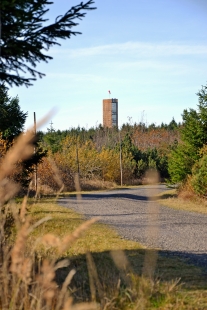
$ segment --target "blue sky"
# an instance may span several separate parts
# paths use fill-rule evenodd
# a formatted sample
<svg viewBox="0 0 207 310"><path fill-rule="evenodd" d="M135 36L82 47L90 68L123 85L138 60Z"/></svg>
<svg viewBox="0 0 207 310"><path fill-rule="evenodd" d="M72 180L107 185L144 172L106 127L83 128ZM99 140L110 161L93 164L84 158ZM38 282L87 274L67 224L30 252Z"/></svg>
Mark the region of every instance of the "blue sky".
<svg viewBox="0 0 207 310"><path fill-rule="evenodd" d="M174 117L177 122L182 120L181 114L185 108L196 108L198 100L196 94L200 87L207 84L207 0L95 0L96 10L87 12L86 16L75 29L83 33L66 41L59 41L62 46L50 48L49 54L54 58L48 64L42 63L37 65L37 70L46 73L46 77L35 82L32 87L14 87L9 90L10 96L19 96L21 109L28 112L26 127L33 123L33 112L35 111L38 119L42 117L53 107L58 107L58 111L52 119L54 129L62 130L78 126L88 128L102 123L102 100L109 97L107 90L111 90L111 97L119 99L119 125L129 121L134 122L144 121L149 124L153 122L158 124L162 122L169 123ZM55 0L48 15L52 22L57 15L65 13L70 7L79 3L79 1L61 0ZM50 126L46 125L43 130Z"/></svg>

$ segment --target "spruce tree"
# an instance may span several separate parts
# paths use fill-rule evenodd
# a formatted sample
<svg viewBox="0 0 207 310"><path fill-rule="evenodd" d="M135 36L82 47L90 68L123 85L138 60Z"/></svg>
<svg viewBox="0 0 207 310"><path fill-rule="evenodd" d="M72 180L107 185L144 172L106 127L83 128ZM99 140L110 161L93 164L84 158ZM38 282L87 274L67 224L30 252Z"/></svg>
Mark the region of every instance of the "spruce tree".
<svg viewBox="0 0 207 310"><path fill-rule="evenodd" d="M197 92L198 100L197 110L194 109L184 110L182 116L183 120L183 124L181 127L181 143L179 144L173 149L169 158L169 172L171 179L174 183L184 181L188 175L192 174L192 168L196 161L200 158L199 151L203 146L207 144L207 86L202 86L201 90Z"/></svg>
<svg viewBox="0 0 207 310"><path fill-rule="evenodd" d="M55 45L61 45L58 41L60 39L68 39L73 35L81 34L80 33L71 29L79 24L74 20L81 19L86 15L85 11L94 9L93 5L94 1L90 0L85 3L82 2L68 10L65 14L57 17L54 23L48 25L47 23L48 19L43 16L49 11L49 7L53 2L46 0L0 0L0 7L0 80L9 84L10 86L14 85L18 86L22 85L29 86L38 78L36 77L42 78L45 74L36 70L35 67L40 61L47 62L53 58L45 52Z"/></svg>
<svg viewBox="0 0 207 310"><path fill-rule="evenodd" d="M19 134L23 132L26 119L27 115L27 112L23 112L20 107L18 97L13 98L9 97L7 88L3 83L0 87L0 144L4 146L0 148L0 160L5 154L15 141ZM23 162L18 162L17 167L21 167L21 169L14 169L13 179L17 182L20 182L23 186L27 186L32 176L32 172L34 171L34 166L38 164L47 153L47 151L43 151L38 142L38 137L34 138L34 147L36 148L36 152L28 159Z"/></svg>
<svg viewBox="0 0 207 310"><path fill-rule="evenodd" d="M1 85L0 86L0 131L2 138L10 142L23 131L27 115L27 112L23 112L20 108L19 102L19 98L18 97L12 98L9 97L7 87L3 84Z"/></svg>

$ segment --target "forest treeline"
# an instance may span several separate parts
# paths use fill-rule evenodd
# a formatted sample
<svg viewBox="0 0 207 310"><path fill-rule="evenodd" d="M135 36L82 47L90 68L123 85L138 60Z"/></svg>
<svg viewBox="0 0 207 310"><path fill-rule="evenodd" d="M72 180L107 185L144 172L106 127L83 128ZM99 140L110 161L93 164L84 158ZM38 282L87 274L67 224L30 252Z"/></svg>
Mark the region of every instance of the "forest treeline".
<svg viewBox="0 0 207 310"><path fill-rule="evenodd" d="M57 186L53 178L52 161L58 168L62 178L67 189L74 188L74 175L77 173L84 188L91 185L95 186L96 182L101 181L115 182L117 184L121 184L121 170L123 184L140 184L143 180L146 171L150 169L155 169L159 171L162 180L169 179L168 166L168 157L170 152L178 143L180 139L179 129L183 126L173 119L169 124L162 124L158 126L154 124L147 125L141 122L137 124L125 123L120 129L116 128L105 128L100 125L95 128L72 128L62 131L56 130L51 126L46 133L38 132L41 148L48 151L48 155L38 167L38 176L42 183L46 184L53 189Z"/></svg>
<svg viewBox="0 0 207 310"><path fill-rule="evenodd" d="M159 172L161 180L177 185L191 193L205 197L207 193L207 86L202 86L197 94L198 102L196 109L189 108L184 110L182 114L182 122L177 124L174 119L168 124L163 123L160 125L152 124L148 125L142 122L133 124L129 123L123 124L121 128L103 128L101 125L95 128L86 129L78 127L63 131L56 130L52 127L48 129L46 133L39 132L40 145L42 150L47 150L48 154L39 166L39 178L53 188L54 186L52 175L52 162L57 166L67 188L74 188L74 175L78 174L83 185L92 180L94 185L99 181L110 181L120 185L122 172L123 184L139 184L145 181L145 172L151 169L155 169ZM48 171L51 171L50 176Z"/></svg>
<svg viewBox="0 0 207 310"><path fill-rule="evenodd" d="M44 132L39 131L34 141L34 156L25 162L19 162L14 168L13 173L10 177L16 182L20 182L25 188L33 178L35 169L37 172L38 187L50 191L58 190L63 181L66 190L75 190L75 178L79 179L82 189L102 188L121 183L128 185L146 183L145 172L151 169L155 169L159 172L161 180L183 186L196 195L206 196L207 192L207 86L203 86L197 93L198 99L197 109L187 109L183 111L181 123L177 123L174 119L168 124L147 124L143 122L133 124L129 122L124 124L119 128L105 128L100 125L89 129L77 127L66 130L56 130L51 126ZM19 134L24 131L24 124L28 114L21 111L18 97L10 98L6 87L1 84L0 91L0 161L15 142Z"/></svg>

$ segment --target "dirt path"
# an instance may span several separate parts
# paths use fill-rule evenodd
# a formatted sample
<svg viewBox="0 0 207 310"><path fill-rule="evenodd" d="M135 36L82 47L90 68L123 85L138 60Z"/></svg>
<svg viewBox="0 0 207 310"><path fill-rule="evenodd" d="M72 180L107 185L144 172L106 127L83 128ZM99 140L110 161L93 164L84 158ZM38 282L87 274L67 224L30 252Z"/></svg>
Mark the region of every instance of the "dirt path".
<svg viewBox="0 0 207 310"><path fill-rule="evenodd" d="M147 186L130 189L117 190L86 194L82 195L82 200L77 200L76 197L64 198L59 201L59 204L72 209L79 213L84 214L86 218L90 218L98 216L101 217L101 222L112 226L124 238L139 242L149 248L160 248L165 255L180 255L187 258L191 262L201 265L207 269L207 215L196 213L176 210L159 205L153 198L157 193L169 190L163 185L157 186Z"/></svg>

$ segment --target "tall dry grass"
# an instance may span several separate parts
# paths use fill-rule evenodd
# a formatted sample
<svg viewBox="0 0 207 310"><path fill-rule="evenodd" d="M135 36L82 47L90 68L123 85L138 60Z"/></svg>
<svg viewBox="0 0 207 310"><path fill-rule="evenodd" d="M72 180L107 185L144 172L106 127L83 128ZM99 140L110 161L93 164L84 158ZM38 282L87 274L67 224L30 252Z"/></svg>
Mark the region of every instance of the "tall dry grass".
<svg viewBox="0 0 207 310"><path fill-rule="evenodd" d="M20 160L24 160L32 156L34 149L33 143L34 139L34 135L32 131L28 131L26 134L22 134L11 149L7 153L1 162L0 173L0 237L0 309L33 309L37 310L48 309L97 309L97 303L88 303L74 304L67 288L70 283L75 272L72 268L60 288L55 281L55 276L58 269L67 266L69 261L63 260L57 262L57 258L37 260L34 246L30 253L26 250L28 236L37 226L42 224L50 218L44 218L31 226L29 217L27 214L27 197L24 198L20 209L11 200L19 190L19 185L12 182L9 178L15 168L16 163ZM57 247L59 256L74 242L91 225L96 221L93 219L86 222L79 227L71 234L65 237L61 240L56 236L50 234L43 236L42 240L37 240L48 246ZM16 238L12 246L9 238L10 234L15 234L16 230ZM57 181L62 190L63 186L57 172L55 171Z"/></svg>
<svg viewBox="0 0 207 310"><path fill-rule="evenodd" d="M56 275L59 269L67 267L70 263L68 259L59 259L63 254L97 219L92 219L82 224L71 234L60 238L52 234L46 234L34 244L32 249L27 250L27 242L29 234L38 226L49 220L49 216L40 220L34 224L31 224L31 220L27 213L27 196L24 198L20 208L11 200L19 189L19 185L12 182L9 178L15 168L15 164L20 160L28 159L34 152L33 141L34 137L32 131L29 131L25 134L21 135L15 144L6 155L1 163L0 172L0 259L0 309L4 310L8 309L13 310L21 309L28 310L47 310L51 309L58 310L121 309L150 309L152 302L152 297L157 295L171 302L171 293L175 287L175 283L170 283L164 285L153 281L153 269L155 268L157 256L156 251L151 260L147 256L143 273L148 273L149 278L139 277L135 276L125 256L124 252L110 253L117 267L120 271L120 278L110 297L106 295L104 287L107 283L104 284L100 282L98 271L90 253L86 255L88 267L90 291L91 293L90 301L79 303L74 301L69 289L70 284L76 271L73 267L69 271L61 285L58 285L56 281ZM48 247L57 247L57 257L37 258L36 251L36 244L41 243ZM53 162L52 164L56 178L61 189L64 187ZM81 189L77 178L75 181L77 190ZM15 239L12 244L10 236L16 235ZM179 309L175 302L174 309Z"/></svg>

